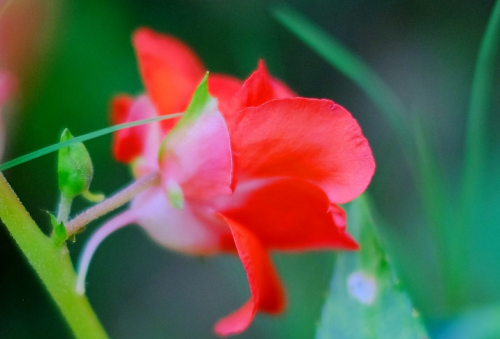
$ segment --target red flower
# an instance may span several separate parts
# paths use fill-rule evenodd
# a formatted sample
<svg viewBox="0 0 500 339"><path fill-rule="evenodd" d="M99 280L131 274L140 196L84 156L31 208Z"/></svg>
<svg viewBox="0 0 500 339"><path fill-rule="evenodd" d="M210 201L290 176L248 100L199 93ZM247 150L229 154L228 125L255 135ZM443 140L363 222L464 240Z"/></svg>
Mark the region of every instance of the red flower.
<svg viewBox="0 0 500 339"><path fill-rule="evenodd" d="M280 313L284 307L284 293L269 256L271 250L290 251L324 249L358 249L357 244L345 230L346 220L344 211L335 204L348 202L363 192L371 180L375 166L371 150L356 121L344 108L329 100L300 98L279 81L269 76L264 63L260 62L258 68L243 82L227 75L211 74L208 79L208 91L218 102L207 100L201 111L191 107L180 120L167 120L161 123L144 125L121 131L115 135L113 150L117 160L131 164L136 178L156 170L161 172L162 182L160 186L149 189L137 196L118 223L138 223L159 243L169 248L187 253L208 254L219 252L238 253L246 270L252 297L243 307L218 322L214 330L221 336L240 332L248 327L257 311ZM140 29L132 36L147 94L134 98L121 94L112 101L112 122L119 123L185 111L198 85L205 75L205 68L193 52L185 45L172 37L158 34L148 29Z"/></svg>

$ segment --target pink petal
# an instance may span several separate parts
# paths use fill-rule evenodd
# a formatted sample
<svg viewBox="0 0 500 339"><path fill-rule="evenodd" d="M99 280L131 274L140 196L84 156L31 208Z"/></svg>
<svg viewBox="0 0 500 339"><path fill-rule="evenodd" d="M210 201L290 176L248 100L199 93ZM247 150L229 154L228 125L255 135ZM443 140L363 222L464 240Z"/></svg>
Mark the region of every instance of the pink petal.
<svg viewBox="0 0 500 339"><path fill-rule="evenodd" d="M225 221L215 215L214 211L204 206L195 203L185 202L182 209L175 208L171 205L168 200L164 190L160 187L156 187L148 190L137 196L132 202L131 207L136 217L137 223L144 228L153 239L160 244L170 249L189 254L204 255L212 254L220 251L221 245L221 238L230 234L230 231Z"/></svg>
<svg viewBox="0 0 500 339"><path fill-rule="evenodd" d="M181 187L183 195L186 200L204 202L210 205L216 196L231 194L232 162L230 144L228 132L224 119L215 106L210 108L194 121L191 121L176 127L172 131L167 137L162 147L161 154L161 168L163 181L165 186L174 181Z"/></svg>

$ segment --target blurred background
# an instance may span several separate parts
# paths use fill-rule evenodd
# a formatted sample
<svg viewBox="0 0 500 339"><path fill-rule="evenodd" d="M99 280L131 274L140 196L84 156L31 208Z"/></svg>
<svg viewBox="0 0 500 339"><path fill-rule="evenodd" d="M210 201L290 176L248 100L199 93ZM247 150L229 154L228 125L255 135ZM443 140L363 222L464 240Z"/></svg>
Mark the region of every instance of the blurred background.
<svg viewBox="0 0 500 339"><path fill-rule="evenodd" d="M210 71L245 77L255 68L260 57L265 60L271 73L280 78L302 96L332 99L347 108L358 120L374 151L378 169L369 190L382 223L381 233L403 281L432 331L438 334L440 326L460 310L488 306L499 301L500 295L499 196L499 177L494 171L499 163L500 123L500 94L494 97L495 103L489 122L491 174L482 213L467 238L470 257L464 259L464 274L468 285L465 297L451 309L443 299L444 287L438 263L440 248L422 212L422 202L399 143L386 122L362 92L282 27L270 14L274 5L289 4L348 46L379 72L403 100L411 112L419 112L428 130L427 137L434 146L452 193L461 173L465 119L476 54L494 2L490 0L471 1L415 0L362 0L340 1L314 0L261 1L255 0L76 0L62 1L12 0L0 18L0 67L18 77L17 94L4 112L8 137L5 161L58 141L63 128L68 127L75 136L109 126L108 105L113 94L123 92L137 94L143 91L129 37L137 26L146 26L175 36L192 46ZM112 338L210 338L215 321L239 307L249 296L245 273L238 258L220 256L204 259L183 256L158 247L139 228L132 226L119 231L104 242L93 259L88 278L87 292L91 303ZM0 227L0 338L72 338L69 331L55 306L4 227ZM288 306L284 314L276 318L259 315L250 328L239 338L313 338L334 266L335 253L275 254L274 258L288 294ZM58 200L55 153L8 170L4 174L35 220L48 233L50 229L46 211L55 211ZM111 194L132 181L128 168L113 161L110 150L110 135L86 143L94 163L95 173L91 189ZM75 260L90 232L85 232L68 246ZM84 209L88 205L77 198L73 211ZM89 226L91 232L103 220Z"/></svg>

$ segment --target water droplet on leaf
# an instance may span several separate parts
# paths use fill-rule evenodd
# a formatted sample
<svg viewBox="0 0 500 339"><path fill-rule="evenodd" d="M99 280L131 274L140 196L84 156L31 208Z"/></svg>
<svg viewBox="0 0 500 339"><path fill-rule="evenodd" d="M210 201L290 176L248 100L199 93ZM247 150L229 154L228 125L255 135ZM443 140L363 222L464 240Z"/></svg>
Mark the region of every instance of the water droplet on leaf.
<svg viewBox="0 0 500 339"><path fill-rule="evenodd" d="M367 274L363 272L358 271L353 273L348 277L347 282L347 287L350 294L352 296L360 302L364 304L368 305L372 304L376 296L376 281L374 277Z"/></svg>

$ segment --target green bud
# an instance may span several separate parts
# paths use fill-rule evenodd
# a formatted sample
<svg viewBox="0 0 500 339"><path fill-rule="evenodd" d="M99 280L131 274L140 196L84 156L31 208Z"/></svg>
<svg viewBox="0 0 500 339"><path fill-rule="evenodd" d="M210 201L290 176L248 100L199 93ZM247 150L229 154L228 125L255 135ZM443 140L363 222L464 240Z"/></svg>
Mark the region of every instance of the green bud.
<svg viewBox="0 0 500 339"><path fill-rule="evenodd" d="M93 168L90 156L86 148L83 143L79 142L63 148L59 150L58 159L58 179L60 189L63 195L69 199L72 199L78 195L88 190L93 176ZM67 128L62 132L61 141L62 142L69 140L73 138L73 137Z"/></svg>

